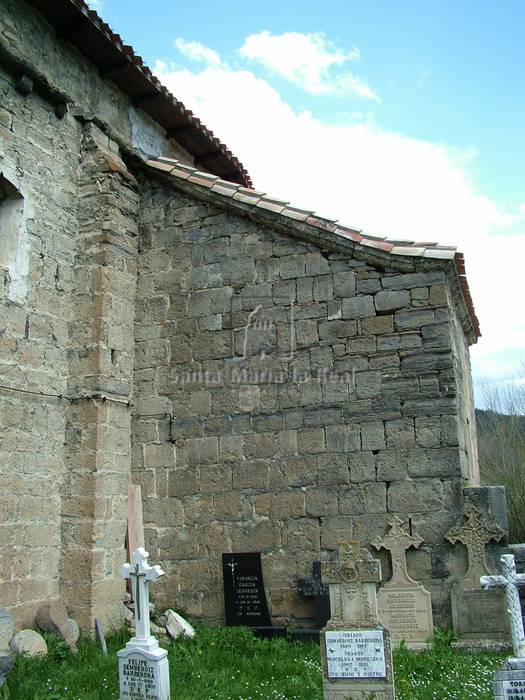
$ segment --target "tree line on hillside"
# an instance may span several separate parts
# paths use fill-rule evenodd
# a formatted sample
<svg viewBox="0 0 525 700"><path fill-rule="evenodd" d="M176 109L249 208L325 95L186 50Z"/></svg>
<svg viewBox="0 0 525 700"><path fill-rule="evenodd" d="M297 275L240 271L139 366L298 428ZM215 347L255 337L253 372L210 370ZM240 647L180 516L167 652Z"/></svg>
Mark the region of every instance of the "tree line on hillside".
<svg viewBox="0 0 525 700"><path fill-rule="evenodd" d="M509 523L509 538L512 543L525 543L525 380L506 383L503 388L485 387L483 391L483 398L486 409L476 409L480 469L482 483L486 485L502 485L506 487L507 508Z"/></svg>

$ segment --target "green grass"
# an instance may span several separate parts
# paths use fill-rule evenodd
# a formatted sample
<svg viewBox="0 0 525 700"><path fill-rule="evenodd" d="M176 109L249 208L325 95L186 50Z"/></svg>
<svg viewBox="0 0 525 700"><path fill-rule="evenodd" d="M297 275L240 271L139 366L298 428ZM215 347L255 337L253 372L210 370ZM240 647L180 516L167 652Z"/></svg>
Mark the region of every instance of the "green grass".
<svg viewBox="0 0 525 700"><path fill-rule="evenodd" d="M283 639L265 640L256 639L247 629L219 628L201 628L194 640L179 640L169 645L169 657L172 697L178 700L322 700L321 671L318 646L311 644L294 644ZM97 644L84 639L80 641L78 655L71 655L64 643L47 634L50 655L45 659L18 659L5 687L0 690L0 700L118 700L118 677L115 653L125 645L126 634L119 633L108 639L109 657L102 657ZM490 687L492 674L502 663L502 656L495 654L468 655L455 652L450 646L450 636L438 632L431 650L416 655L402 648L395 653L395 675L397 700L492 700Z"/></svg>

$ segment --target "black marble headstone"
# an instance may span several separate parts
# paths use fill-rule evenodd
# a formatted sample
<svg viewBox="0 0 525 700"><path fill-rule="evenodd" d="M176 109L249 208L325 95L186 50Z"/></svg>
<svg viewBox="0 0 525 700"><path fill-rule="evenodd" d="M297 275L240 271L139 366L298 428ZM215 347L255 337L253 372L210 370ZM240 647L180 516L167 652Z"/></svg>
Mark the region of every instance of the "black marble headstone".
<svg viewBox="0 0 525 700"><path fill-rule="evenodd" d="M315 618L319 628L323 628L331 617L329 591L328 586L322 583L321 576L321 561L314 561L312 565L312 576L298 581L298 592L305 597L313 598L314 602Z"/></svg>
<svg viewBox="0 0 525 700"><path fill-rule="evenodd" d="M261 556L257 551L250 553L222 553L226 624L230 626L271 627L271 621L267 604L262 573Z"/></svg>

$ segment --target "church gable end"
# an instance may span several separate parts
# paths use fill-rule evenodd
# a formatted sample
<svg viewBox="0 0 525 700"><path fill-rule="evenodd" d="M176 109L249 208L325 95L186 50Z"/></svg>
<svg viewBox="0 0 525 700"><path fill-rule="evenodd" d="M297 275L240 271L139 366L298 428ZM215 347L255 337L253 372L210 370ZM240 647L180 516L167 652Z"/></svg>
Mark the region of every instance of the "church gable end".
<svg viewBox="0 0 525 700"><path fill-rule="evenodd" d="M136 341L133 481L142 484L150 551L166 563L168 573L163 598L210 622L222 620L221 552L261 550L274 619L293 623L310 617L309 604L297 595L296 579L310 574L312 562L324 558L354 526L366 532L366 539L384 535L392 512L411 521L424 538L428 554L414 557L417 578L431 583L430 548L438 543L461 507L461 485L474 479L458 437L461 430L456 390L464 390L458 378L452 333L464 335L457 323L446 271L438 260L437 268L403 274L386 263L372 265L349 254L285 234L275 226L254 220L249 213L226 207L219 194L205 199L200 191L147 177L142 181Z"/></svg>

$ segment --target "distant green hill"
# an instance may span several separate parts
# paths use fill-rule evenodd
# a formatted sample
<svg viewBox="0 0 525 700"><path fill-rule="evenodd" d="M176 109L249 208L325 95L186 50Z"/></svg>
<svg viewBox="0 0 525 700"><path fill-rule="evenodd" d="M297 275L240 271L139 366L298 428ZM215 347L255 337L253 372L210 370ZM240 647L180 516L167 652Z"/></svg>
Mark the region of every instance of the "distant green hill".
<svg viewBox="0 0 525 700"><path fill-rule="evenodd" d="M497 413L493 411L481 409L476 409L475 412L478 431L478 435L488 435L502 428L505 429L511 424L517 427L525 434L525 416L509 416L501 413Z"/></svg>

